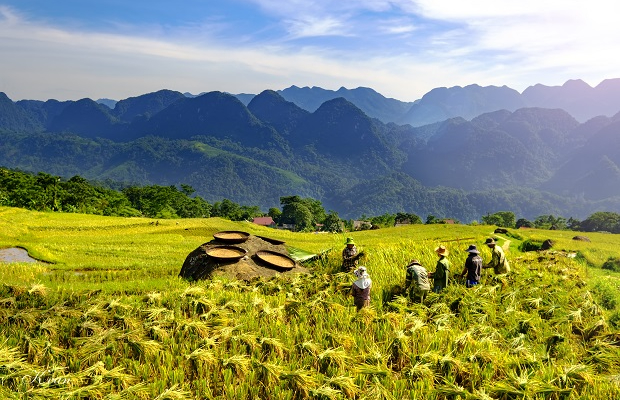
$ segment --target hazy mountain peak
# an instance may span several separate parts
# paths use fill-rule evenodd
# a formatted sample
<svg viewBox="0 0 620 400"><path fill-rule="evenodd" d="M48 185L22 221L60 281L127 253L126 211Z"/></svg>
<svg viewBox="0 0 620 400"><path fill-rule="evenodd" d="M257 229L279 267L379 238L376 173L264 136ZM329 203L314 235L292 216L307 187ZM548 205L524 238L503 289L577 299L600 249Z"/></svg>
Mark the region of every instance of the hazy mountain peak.
<svg viewBox="0 0 620 400"><path fill-rule="evenodd" d="M354 104L343 97L337 97L327 101L322 104L314 113L323 113L327 111L330 111L338 109L342 111L347 110L365 115L361 109Z"/></svg>
<svg viewBox="0 0 620 400"><path fill-rule="evenodd" d="M410 109L400 122L410 124L414 126L420 126L455 117L462 117L466 119L471 119L484 113L504 109L512 111L525 106L520 94L515 90L507 87L487 86L483 87L476 84L472 84L465 87L455 86L448 88L444 87L436 88L425 94L420 101L412 105Z"/></svg>
<svg viewBox="0 0 620 400"><path fill-rule="evenodd" d="M6 129L18 131L26 131L36 129L40 129L41 127L37 125L33 118L25 110L14 103L4 92L0 92L0 129L4 128Z"/></svg>
<svg viewBox="0 0 620 400"><path fill-rule="evenodd" d="M496 127L512 115L512 112L504 109L482 114L472 119L471 123L478 126L483 127L486 129L493 129Z"/></svg>
<svg viewBox="0 0 620 400"><path fill-rule="evenodd" d="M253 97L246 107L237 95L215 91L192 98L183 96L158 112L153 112L167 96L178 97L178 92L164 90L127 99L117 107L127 106L125 115L141 113L129 123L116 121L109 109L88 99L68 102L12 101L0 93L0 130L8 136L0 150L0 159L10 166L34 168L57 174L91 173L91 177L114 176L167 185L188 182L215 201L223 197L267 207L277 204L280 195L295 194L339 201L329 206L350 205L336 211L349 214L353 203L365 201L378 212L394 212L401 206L408 211L466 217L470 220L496 206L518 210L525 217L557 212L580 217L591 199L602 200L611 205L620 195L620 111L613 111L618 122L602 115L580 125L565 106L584 111L584 104L593 106L589 113L601 111L601 105L620 105L614 98L614 85L620 85L620 80L609 80L593 89L577 80L554 87L538 86L547 102L535 107L524 103L524 96L507 87L471 85L433 90L437 98L420 101L415 108L417 122L426 118L434 123L416 128L407 125L383 124L375 117L380 110L403 110L407 103L390 101L370 88L327 90L315 87L290 88L303 99L324 99L312 114L284 96L280 91L266 90ZM54 134L16 131L29 119L47 127L43 121L55 121ZM546 206L528 191L545 187L554 193ZM426 185L463 189L441 191L413 185L416 180ZM569 95L588 91L587 97ZM489 194L465 192L490 190ZM382 183L379 190L371 181ZM374 191L373 199L363 196ZM113 140L97 140L97 136Z"/></svg>
<svg viewBox="0 0 620 400"><path fill-rule="evenodd" d="M117 102L114 108L113 112L116 117L124 121L130 122L139 115L151 116L161 111L179 99L187 98L182 93L166 89L162 90L124 99Z"/></svg>
<svg viewBox="0 0 620 400"><path fill-rule="evenodd" d="M257 98L271 98L286 101L279 93L273 90L269 89L266 89L254 97Z"/></svg>
<svg viewBox="0 0 620 400"><path fill-rule="evenodd" d="M119 122L111 113L108 107L100 104L89 98L84 98L68 104L62 110L51 122L49 128L53 132L70 132L79 134L86 137L92 137L116 138L120 134L121 128Z"/></svg>
<svg viewBox="0 0 620 400"><path fill-rule="evenodd" d="M96 102L105 106L113 110L117 102L117 100L110 99L106 98L99 98L101 99L97 99Z"/></svg>
<svg viewBox="0 0 620 400"><path fill-rule="evenodd" d="M565 82L562 86L565 88L576 90L574 89L584 89L582 90L592 89L592 87L581 79L575 79L573 80L569 80Z"/></svg>
<svg viewBox="0 0 620 400"><path fill-rule="evenodd" d="M262 121L272 125L278 131L283 134L287 134L296 128L301 119L307 116L309 112L299 107L295 104L286 100L278 93L272 90L265 90L253 98L247 106L251 113Z"/></svg>
<svg viewBox="0 0 620 400"><path fill-rule="evenodd" d="M596 87L597 90L609 90L620 91L620 78L614 78L612 79L606 79L604 80L598 85Z"/></svg>

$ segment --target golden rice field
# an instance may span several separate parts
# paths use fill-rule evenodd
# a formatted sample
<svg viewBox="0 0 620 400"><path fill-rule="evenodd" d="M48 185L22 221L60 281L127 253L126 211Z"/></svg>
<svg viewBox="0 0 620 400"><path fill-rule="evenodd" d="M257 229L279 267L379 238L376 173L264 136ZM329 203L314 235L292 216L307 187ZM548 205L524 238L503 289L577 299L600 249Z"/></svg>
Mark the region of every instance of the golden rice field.
<svg viewBox="0 0 620 400"><path fill-rule="evenodd" d="M620 235L588 233L590 243L571 240L575 232L528 230L498 236L511 262L512 274L503 282L486 273L484 284L469 290L456 281L440 294L430 294L425 305L412 304L399 294L408 260L418 258L431 272L437 259L432 249L443 243L449 250L453 270L461 271L468 244L478 244L486 260L491 254L482 244L494 226L419 225L344 234L305 234L280 231L218 219L159 220L34 212L12 208L0 208L0 248L23 247L32 256L48 263L0 263L0 399L518 399L620 399L620 286L617 274L599 269L608 256L620 257ZM286 241L289 246L324 255L310 266L312 274L248 282L221 279L191 283L177 277L186 256L222 230L244 231ZM348 292L353 276L338 271L345 236L352 236L366 255L362 260L373 280L371 306L357 313ZM519 244L526 239L555 241L553 251L520 253Z"/></svg>

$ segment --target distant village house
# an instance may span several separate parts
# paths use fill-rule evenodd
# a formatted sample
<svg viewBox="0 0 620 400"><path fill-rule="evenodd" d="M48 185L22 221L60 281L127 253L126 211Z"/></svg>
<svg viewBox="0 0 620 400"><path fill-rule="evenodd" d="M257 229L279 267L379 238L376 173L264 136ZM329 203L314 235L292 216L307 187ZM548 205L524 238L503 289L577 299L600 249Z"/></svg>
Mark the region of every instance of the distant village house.
<svg viewBox="0 0 620 400"><path fill-rule="evenodd" d="M273 228L277 227L274 221L271 216L267 216L265 217L255 217L252 222L255 224L267 227Z"/></svg>

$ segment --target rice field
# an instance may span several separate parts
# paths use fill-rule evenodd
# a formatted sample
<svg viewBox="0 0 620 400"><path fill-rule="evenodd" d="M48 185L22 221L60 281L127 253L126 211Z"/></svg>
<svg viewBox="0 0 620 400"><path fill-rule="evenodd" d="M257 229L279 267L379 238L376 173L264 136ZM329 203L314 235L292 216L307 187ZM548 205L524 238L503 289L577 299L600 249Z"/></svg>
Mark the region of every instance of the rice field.
<svg viewBox="0 0 620 400"><path fill-rule="evenodd" d="M506 249L513 273L503 280L487 272L482 285L468 290L457 279L441 294L430 293L424 305L409 302L401 294L407 261L416 257L432 272L436 261L433 249L443 243L449 250L453 271L461 272L468 244L476 243L488 261L491 252L481 244L494 232L491 226L418 225L336 235L292 233L218 219L159 220L35 212L0 207L0 248L25 247L31 256L48 263L0 263L0 399L518 399L620 399L620 303L618 275L599 268L609 256L620 257L620 238L616 235L587 233L591 243L572 241L573 232L530 230L495 236ZM323 255L309 266L312 274L244 282L222 279L190 283L177 277L186 255L224 230L243 231L286 241L288 246ZM341 252L346 236L352 236L365 255L362 261L373 280L371 307L356 312L349 291L353 276L339 272ZM553 251L523 253L518 250L521 240L554 239Z"/></svg>

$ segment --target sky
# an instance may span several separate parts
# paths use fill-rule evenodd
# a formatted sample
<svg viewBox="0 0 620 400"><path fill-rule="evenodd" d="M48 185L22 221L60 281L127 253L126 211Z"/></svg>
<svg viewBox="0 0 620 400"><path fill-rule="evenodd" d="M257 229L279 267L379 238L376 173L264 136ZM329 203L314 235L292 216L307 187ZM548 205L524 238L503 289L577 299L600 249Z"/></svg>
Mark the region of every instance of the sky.
<svg viewBox="0 0 620 400"><path fill-rule="evenodd" d="M0 0L0 91L12 99L69 100L107 98L117 100L165 89L196 94L213 91L257 94L266 89L279 90L295 85L328 89L370 87L385 96L404 101L414 101L435 87L505 85L521 92L529 86L540 84L557 87L572 79L580 79L594 87L604 80L620 77L620 29L615 1L593 0L213 0Z"/></svg>

